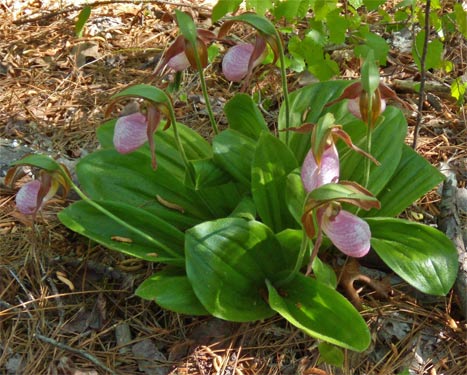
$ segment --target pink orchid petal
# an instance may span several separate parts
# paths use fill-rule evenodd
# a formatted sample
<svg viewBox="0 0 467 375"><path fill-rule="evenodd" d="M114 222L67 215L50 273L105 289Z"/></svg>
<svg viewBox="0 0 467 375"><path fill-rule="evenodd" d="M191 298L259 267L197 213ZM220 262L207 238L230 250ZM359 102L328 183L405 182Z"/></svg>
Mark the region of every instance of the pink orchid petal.
<svg viewBox="0 0 467 375"><path fill-rule="evenodd" d="M27 215L31 215L37 212L41 208L37 206L37 202L39 191L41 187L41 182L38 180L33 180L22 186L18 192L16 196L16 205L19 211L23 214Z"/></svg>
<svg viewBox="0 0 467 375"><path fill-rule="evenodd" d="M239 44L229 49L225 55L222 62L222 71L227 80L235 82L240 82L248 73L249 65L249 61L251 57L255 47L251 44Z"/></svg>
<svg viewBox="0 0 467 375"><path fill-rule="evenodd" d="M167 66L177 72L182 71L186 69L191 65L184 51L174 56L167 62Z"/></svg>
<svg viewBox="0 0 467 375"><path fill-rule="evenodd" d="M336 247L345 254L352 257L361 257L367 254L370 249L370 244L371 234L369 226L364 220L346 211L342 210L332 219L326 216L324 216L322 223L322 229Z"/></svg>
<svg viewBox="0 0 467 375"><path fill-rule="evenodd" d="M351 99L348 100L348 110L356 117L360 119L362 119L359 103L360 103L360 99L358 96L357 98Z"/></svg>
<svg viewBox="0 0 467 375"><path fill-rule="evenodd" d="M118 118L115 127L113 141L115 149L120 153L123 154L129 153L136 150L146 142L148 138L147 133L147 121L145 116L138 112Z"/></svg>
<svg viewBox="0 0 467 375"><path fill-rule="evenodd" d="M339 177L339 156L336 147L333 145L326 149L323 153L320 167L318 167L311 149L308 153L305 158L301 171L301 177L306 191L309 192L325 184L338 181Z"/></svg>

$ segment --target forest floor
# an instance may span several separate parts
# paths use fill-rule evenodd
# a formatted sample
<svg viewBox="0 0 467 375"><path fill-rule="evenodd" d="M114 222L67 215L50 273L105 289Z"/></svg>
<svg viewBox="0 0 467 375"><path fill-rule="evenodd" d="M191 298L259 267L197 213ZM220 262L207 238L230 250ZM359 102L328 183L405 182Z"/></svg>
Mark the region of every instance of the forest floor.
<svg viewBox="0 0 467 375"><path fill-rule="evenodd" d="M210 375L252 375L401 374L410 367L412 374L467 375L467 327L454 292L443 298L421 296L402 282L394 286L390 298L378 299L370 289L362 289L361 296L367 307L362 313L372 332L373 344L364 354L345 351L344 368L340 369L320 362L316 341L278 317L255 323L234 324L207 317L188 317L162 310L154 303L134 296L135 287L153 272L153 265L106 249L71 232L58 222L56 215L69 202L56 201L46 206L34 224L15 209L14 199L17 189L0 184L0 374L50 374L83 375L87 374ZM0 162L6 157L8 147L46 153L63 160L76 160L97 148L96 129L102 122L109 97L130 84L148 82L160 56L179 32L170 16L175 8L169 1L131 2L108 1L93 8L82 38L75 37L74 24L80 9L77 2L42 0L17 1L1 0L0 8ZM445 91L434 92L425 104L417 151L437 167L444 161L455 167L460 187L464 187L466 178L466 114ZM177 119L210 137L208 123L196 74L185 74L183 89L189 101L176 101ZM395 80L418 80L419 76L409 53L392 50L384 72L385 78L404 100L416 108L417 94L393 86ZM240 89L230 84L220 75L220 64L217 60L206 69L210 96L216 99L215 116L224 123L221 106ZM250 92L258 92L272 103L264 115L271 124L276 121L280 75L272 68L267 80L252 82ZM415 219L419 214L435 222L439 212L440 195L434 190L417 203L405 214ZM210 3L181 0L176 5L189 12L201 27L210 28ZM465 70L466 42L460 37L446 53ZM358 79L359 60L351 57L341 63L341 79ZM291 72L288 78L291 90L299 88L305 77ZM408 113L409 131L407 142L412 143L415 117ZM431 73L428 79L439 82L443 79Z"/></svg>

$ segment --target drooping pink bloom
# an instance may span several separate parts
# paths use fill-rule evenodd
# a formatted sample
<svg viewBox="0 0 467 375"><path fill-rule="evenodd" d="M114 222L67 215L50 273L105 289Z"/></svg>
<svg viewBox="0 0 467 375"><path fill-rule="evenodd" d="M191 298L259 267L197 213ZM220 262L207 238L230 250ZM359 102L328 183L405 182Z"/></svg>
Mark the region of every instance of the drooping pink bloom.
<svg viewBox="0 0 467 375"><path fill-rule="evenodd" d="M56 194L60 184L58 180L54 180L54 177L49 175L43 174L41 180L34 180L27 183L21 187L16 196L15 202L18 209L23 215L35 215L43 206L49 200Z"/></svg>
<svg viewBox="0 0 467 375"><path fill-rule="evenodd" d="M182 71L186 69L191 66L190 62L187 57L186 53L183 51L172 57L170 59L167 63L167 67L171 68L172 69L176 72L178 72Z"/></svg>
<svg viewBox="0 0 467 375"><path fill-rule="evenodd" d="M240 82L248 73L248 69L249 61L253 52L254 48L253 44L239 44L229 49L225 55L222 61L222 71L227 80L235 82Z"/></svg>
<svg viewBox="0 0 467 375"><path fill-rule="evenodd" d="M33 214L39 210L40 206L38 208L38 196L41 185L40 181L34 180L27 183L21 187L16 196L16 205L19 211L25 215L29 215Z"/></svg>
<svg viewBox="0 0 467 375"><path fill-rule="evenodd" d="M147 118L142 113L137 112L132 114L120 117L117 121L115 127L113 141L115 149L120 153L126 154L136 150L148 140L147 129Z"/></svg>
<svg viewBox="0 0 467 375"><path fill-rule="evenodd" d="M228 50L222 61L222 71L227 80L234 82L239 82L246 78L247 79L251 74L253 69L263 61L267 53L265 40L258 36L255 44L250 44L248 43L235 45Z"/></svg>
<svg viewBox="0 0 467 375"><path fill-rule="evenodd" d="M355 215L343 210L339 210L338 214L334 214L332 206L329 206L324 209L318 210L318 215L322 215L317 219L321 224L321 229L336 247L342 252L347 255L355 258L365 256L369 251L371 246L370 242L371 236L369 225L362 219Z"/></svg>
<svg viewBox="0 0 467 375"><path fill-rule="evenodd" d="M339 156L336 148L334 144L325 149L322 155L321 165L319 167L311 149L306 156L303 163L301 171L301 177L306 191L309 192L324 184L332 182L337 182L339 178Z"/></svg>

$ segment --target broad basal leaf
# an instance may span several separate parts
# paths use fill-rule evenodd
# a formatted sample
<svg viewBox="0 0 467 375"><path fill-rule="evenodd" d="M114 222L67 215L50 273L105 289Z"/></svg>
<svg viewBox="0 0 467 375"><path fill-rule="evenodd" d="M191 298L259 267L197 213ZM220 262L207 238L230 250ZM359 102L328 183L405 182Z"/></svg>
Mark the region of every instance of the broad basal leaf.
<svg viewBox="0 0 467 375"><path fill-rule="evenodd" d="M402 152L400 160L391 178L386 184L377 197L381 204L381 209L377 210L371 210L367 212L361 212L361 216L365 216L369 217L374 216L384 216L393 217L398 215L415 201L435 187L444 180L444 176L426 160L411 148L404 144L402 147Z"/></svg>
<svg viewBox="0 0 467 375"><path fill-rule="evenodd" d="M139 286L135 292L136 295L147 300L153 300L159 305L165 309L188 315L207 315L209 314L200 303L193 291L193 289L183 269L181 268L167 268L162 271L157 272L145 280Z"/></svg>
<svg viewBox="0 0 467 375"><path fill-rule="evenodd" d="M260 133L263 131L268 131L267 125L261 113L252 99L251 96L244 94L236 94L232 99L227 102L224 108L230 129L238 131L245 135L250 137L255 140L259 138Z"/></svg>
<svg viewBox="0 0 467 375"><path fill-rule="evenodd" d="M309 335L316 338L342 347L361 352L367 348L370 342L370 334L365 322L351 303L335 290L311 278L298 274L291 282L276 289L273 282L268 282L269 300L270 306L292 324L299 328Z"/></svg>
<svg viewBox="0 0 467 375"><path fill-rule="evenodd" d="M120 154L112 149L96 151L82 159L77 166L77 173L83 189L91 198L98 200L110 200L123 202L155 214L178 226L186 228L197 223L204 218L209 218L210 214L202 203L196 200L194 191L184 186L178 179L174 177L171 170L167 170L163 165L159 165L156 171L152 169L149 155L137 152L125 155Z"/></svg>
<svg viewBox="0 0 467 375"><path fill-rule="evenodd" d="M265 299L266 288L264 279L276 280L291 271L283 266L288 263L282 252L281 246L271 230L262 223L238 218L227 218L200 224L186 232L185 250L187 275L193 287L195 294L209 313L223 319L240 322L257 320L271 316L275 313L270 309Z"/></svg>
<svg viewBox="0 0 467 375"><path fill-rule="evenodd" d="M372 144L371 153L381 165L378 166L371 162L370 177L368 190L376 195L382 190L393 175L398 165L401 158L402 148L407 131L407 123L401 111L390 106L384 113L384 121L377 127L372 136ZM362 184L364 179L364 156L359 154L345 146L339 147L341 158L341 175L339 179L353 181ZM365 138L359 140L353 137L353 141L361 148L365 148ZM352 130L350 125L344 128L352 135Z"/></svg>
<svg viewBox="0 0 467 375"><path fill-rule="evenodd" d="M253 158L255 147L255 142L249 137L235 130L228 129L220 133L214 138L213 143L214 161L238 181L245 185L247 187L249 187L251 182L251 165Z"/></svg>
<svg viewBox="0 0 467 375"><path fill-rule="evenodd" d="M58 215L60 221L70 229L95 241L111 249L145 260L180 265L184 265L183 251L184 235L180 230L156 216L145 211L120 202L105 201L95 202L101 207L131 226L133 230L119 223L85 201L78 201L61 211Z"/></svg>
<svg viewBox="0 0 467 375"><path fill-rule="evenodd" d="M348 81L331 81L327 82L322 82L304 87L291 93L289 97L290 101L290 126L294 127L298 127L305 122L316 123L321 116L326 112L331 111L331 107L327 108L325 105L336 98L341 94L345 87L352 83ZM310 147L310 134L302 134L291 132L289 135L289 148L293 151L298 162L301 163ZM283 104L280 109L279 120L279 129L282 130L286 128L285 113L285 108ZM340 116L336 115L337 107L344 107L344 103L341 103L337 106L332 107L337 123L340 123L344 112L340 112ZM281 140L285 141L286 137L285 132L281 131L279 134Z"/></svg>
<svg viewBox="0 0 467 375"><path fill-rule="evenodd" d="M269 133L263 132L260 137L254 156L252 168L252 192L258 213L264 223L276 232L292 227L298 227L288 208L286 200L286 195L287 177L297 166L296 159L288 147L281 141Z"/></svg>
<svg viewBox="0 0 467 375"><path fill-rule="evenodd" d="M458 269L458 258L457 251L452 242L441 232L429 226L400 219L380 218L365 219L370 226L372 235L371 246L389 267L407 282L424 293L436 295L443 295L447 294L455 281Z"/></svg>

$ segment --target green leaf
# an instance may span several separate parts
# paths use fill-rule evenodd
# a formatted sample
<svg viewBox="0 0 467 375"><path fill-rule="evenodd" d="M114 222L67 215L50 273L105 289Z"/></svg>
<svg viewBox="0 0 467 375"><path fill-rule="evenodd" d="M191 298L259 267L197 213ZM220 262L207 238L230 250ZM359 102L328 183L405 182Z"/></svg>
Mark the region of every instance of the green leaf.
<svg viewBox="0 0 467 375"><path fill-rule="evenodd" d="M300 252L303 236L306 235L301 229L286 229L278 233L276 233L276 237L280 243L283 251L288 262L284 264L284 268L293 269ZM306 265L309 259L305 256L303 260L302 265Z"/></svg>
<svg viewBox="0 0 467 375"><path fill-rule="evenodd" d="M434 69L439 68L442 64L442 56L444 47L442 42L438 39L432 40L434 41L429 41L427 47L427 52L425 62L425 70ZM420 60L422 56L425 37L425 31L422 30L416 35L415 42L413 46L412 51L413 58L419 70L421 70L421 64Z"/></svg>
<svg viewBox="0 0 467 375"><path fill-rule="evenodd" d="M455 98L458 104L462 104L464 100L464 96L466 92L466 83L463 82L461 77L457 77L451 84L451 96Z"/></svg>
<svg viewBox="0 0 467 375"><path fill-rule="evenodd" d="M312 4L313 9L315 13L315 17L317 21L323 20L325 19L327 15L337 7L337 0L315 0Z"/></svg>
<svg viewBox="0 0 467 375"><path fill-rule="evenodd" d="M467 38L467 13L464 9L460 3L455 3L454 6L454 12L455 16L456 24L460 32L464 37L465 38Z"/></svg>
<svg viewBox="0 0 467 375"><path fill-rule="evenodd" d="M185 246L187 275L196 295L206 309L213 315L222 319L240 322L252 321L269 317L274 314L265 301L264 296L266 292L264 282L266 278L276 280L292 270L288 270L283 266L288 263L282 252L281 246L270 229L262 223L238 218L226 218L200 224L187 231Z"/></svg>
<svg viewBox="0 0 467 375"><path fill-rule="evenodd" d="M175 8L175 12L178 26L185 39L193 46L196 46L197 35L198 37L196 26L191 16Z"/></svg>
<svg viewBox="0 0 467 375"><path fill-rule="evenodd" d="M341 13L341 9L336 9L327 15L326 20L328 26L329 32L329 42L339 45L344 43L346 38L346 33L348 26L349 28L349 23L345 17Z"/></svg>
<svg viewBox="0 0 467 375"><path fill-rule="evenodd" d="M318 187L308 194L308 197L316 201L320 202L333 201L345 199L368 201L376 201L377 199L362 193L358 193L353 189L346 185L342 185L337 183L328 183Z"/></svg>
<svg viewBox="0 0 467 375"><path fill-rule="evenodd" d="M295 18L304 16L303 11L303 3L308 3L308 1L302 1L296 0L298 1L287 1L277 2L274 9L273 13L275 18L278 19L285 18L285 20L291 22Z"/></svg>
<svg viewBox="0 0 467 375"><path fill-rule="evenodd" d="M214 161L219 165L238 181L248 187L250 186L251 176L251 165L255 149L255 142L249 137L237 131L231 129L227 129L216 136L213 140Z"/></svg>
<svg viewBox="0 0 467 375"><path fill-rule="evenodd" d="M363 0L363 2L366 7L368 11L372 11L378 8L378 7L386 2L386 0Z"/></svg>
<svg viewBox="0 0 467 375"><path fill-rule="evenodd" d="M337 287L337 278L335 273L332 267L325 263L321 261L319 257L315 257L313 261L312 266L313 273L317 281L318 281L334 289Z"/></svg>
<svg viewBox="0 0 467 375"><path fill-rule="evenodd" d="M262 33L268 36L276 38L276 31L274 25L266 18L262 16L252 13L244 13L234 17L229 18L229 20L243 22L247 23Z"/></svg>
<svg viewBox="0 0 467 375"><path fill-rule="evenodd" d="M267 282L270 306L292 324L311 336L345 348L360 352L365 350L370 345L370 334L366 324L356 309L341 294L316 280L298 274L291 282L285 285L281 285L280 289L276 290L271 282Z"/></svg>
<svg viewBox="0 0 467 375"><path fill-rule="evenodd" d="M324 342L319 344L318 345L318 349L320 356L318 363L324 362L333 366L339 367L343 367L344 361L344 354L342 350L333 345Z"/></svg>
<svg viewBox="0 0 467 375"><path fill-rule="evenodd" d="M38 154L32 154L24 157L10 164L13 166L25 165L39 168L44 170L48 172L53 172L61 169L60 164L51 158L50 156Z"/></svg>
<svg viewBox="0 0 467 375"><path fill-rule="evenodd" d="M285 200L285 196L287 177L298 165L296 160L289 148L281 141L269 133L263 132L260 137L253 159L251 181L253 200L254 198L258 213L264 223L270 227L275 232L288 228L296 226L296 222L290 213Z"/></svg>
<svg viewBox="0 0 467 375"><path fill-rule="evenodd" d="M80 38L82 35L85 24L89 18L91 14L91 7L89 6L84 6L84 7L80 12L78 16L78 19L75 25L75 33L76 37Z"/></svg>
<svg viewBox="0 0 467 375"><path fill-rule="evenodd" d="M255 220L256 216L256 208L253 200L250 196L246 196L242 198L242 199L238 204L237 206L232 212L229 216L231 217L238 218L242 218L246 220Z"/></svg>
<svg viewBox="0 0 467 375"><path fill-rule="evenodd" d="M300 169L297 168L288 175L287 177L285 198L289 211L295 219L297 223L301 225L301 218L303 214L306 195L303 183L301 178Z"/></svg>
<svg viewBox="0 0 467 375"><path fill-rule="evenodd" d="M214 7L213 6L211 17L213 23L217 22L219 20L228 13L235 12L237 11L239 7L242 2L242 0L218 0L218 1Z"/></svg>
<svg viewBox="0 0 467 375"><path fill-rule="evenodd" d="M366 217L377 216L386 216L391 217L396 216L418 199L443 181L444 177L440 172L421 156L408 146L404 144L402 147L402 155L396 169L393 173L390 180L386 183L383 189L378 193L377 197L381 204L381 209L377 210L373 209L369 211L360 213L360 216Z"/></svg>
<svg viewBox="0 0 467 375"><path fill-rule="evenodd" d="M272 8L272 0L246 0L246 7L248 10L253 9L256 13L260 15L265 15L266 11Z"/></svg>
<svg viewBox="0 0 467 375"><path fill-rule="evenodd" d="M362 36L364 40L364 44L354 47L355 56L365 58L368 56L369 51L373 51L375 59L378 61L379 65L385 65L386 63L387 57L389 50L388 44L385 39L373 33L369 32L364 32Z"/></svg>
<svg viewBox="0 0 467 375"><path fill-rule="evenodd" d="M183 269L181 268L167 268L162 271L155 273L141 283L134 293L145 300L152 300L165 309L179 313L189 315L209 315L205 308L203 307L194 293L193 289Z"/></svg>
<svg viewBox="0 0 467 375"><path fill-rule="evenodd" d="M370 226L372 235L371 244L373 248L385 263L402 278L417 289L425 293L435 295L447 295L455 281L458 270L458 257L456 248L450 240L441 232L429 226L400 219L380 218L365 219Z"/></svg>
<svg viewBox="0 0 467 375"><path fill-rule="evenodd" d="M196 196L194 191L183 185L178 179L173 176L173 172L160 164L155 172L152 168L149 155L137 152L125 155L120 154L112 149L96 151L85 157L78 163L76 171L83 190L94 200L110 200L117 201L141 208L177 225L177 227L186 228L196 224L202 219L206 219L210 217L205 205L192 198ZM178 206L179 210L167 206L162 202L169 202Z"/></svg>
<svg viewBox="0 0 467 375"><path fill-rule="evenodd" d="M348 81L331 81L329 82L322 82L307 86L293 92L289 95L290 105L290 123L298 126L305 122L316 123L321 116L335 107L325 107L326 104L336 98L341 94L345 87L352 83ZM289 147L294 153L298 162L302 163L310 147L310 134L302 134L290 132L289 137ZM280 109L279 118L279 130L285 129L285 109L283 104ZM335 111L331 111L335 114L336 122L340 123L342 116L337 115ZM282 131L278 134L280 139L285 141L285 132ZM344 103L339 103L336 107L342 108L346 107Z"/></svg>
<svg viewBox="0 0 467 375"><path fill-rule="evenodd" d="M144 84L139 84L128 87L114 95L109 99L114 100L122 98L133 97L144 99L150 101L154 103L158 103L167 105L171 105L170 99L166 93L162 90L150 85Z"/></svg>
<svg viewBox="0 0 467 375"><path fill-rule="evenodd" d="M224 108L224 112L226 113L228 123L230 128L239 132L255 140L257 140L262 131L268 131L267 124L262 115L250 95L242 94L236 94L232 99L227 102Z"/></svg>
<svg viewBox="0 0 467 375"><path fill-rule="evenodd" d="M197 194L208 208L213 217L224 217L230 214L235 208L241 200L246 189L239 183L235 182L230 174L220 167L211 158L191 162L195 172L195 189Z"/></svg>
<svg viewBox="0 0 467 375"><path fill-rule="evenodd" d="M370 178L368 188L373 194L377 195L384 188L395 172L401 159L403 143L407 132L407 125L405 117L400 110L393 107L388 107L384 114L384 120L376 128L372 136L372 154L374 158L380 162L379 167L372 162L370 166ZM364 162L364 156L350 149L342 143L338 148L341 160L341 174L340 179L352 181L362 184L364 180L364 172L362 166ZM365 148L366 136L359 139L359 135L366 129L364 124L361 122L357 124L350 123L344 126L344 130L348 131L354 142L361 148Z"/></svg>
<svg viewBox="0 0 467 375"><path fill-rule="evenodd" d="M145 260L170 264L184 265L183 250L184 235L180 230L160 218L145 211L120 202L104 201L97 201L99 205L139 231L143 236L128 228L123 226L96 208L84 201L78 201L64 209L58 214L60 221L70 229L95 241L113 250Z"/></svg>
<svg viewBox="0 0 467 375"><path fill-rule="evenodd" d="M380 83L380 79L379 70L374 60L374 54L372 50L369 50L361 69L361 80L362 86L365 92L372 96L375 91L378 87Z"/></svg>

